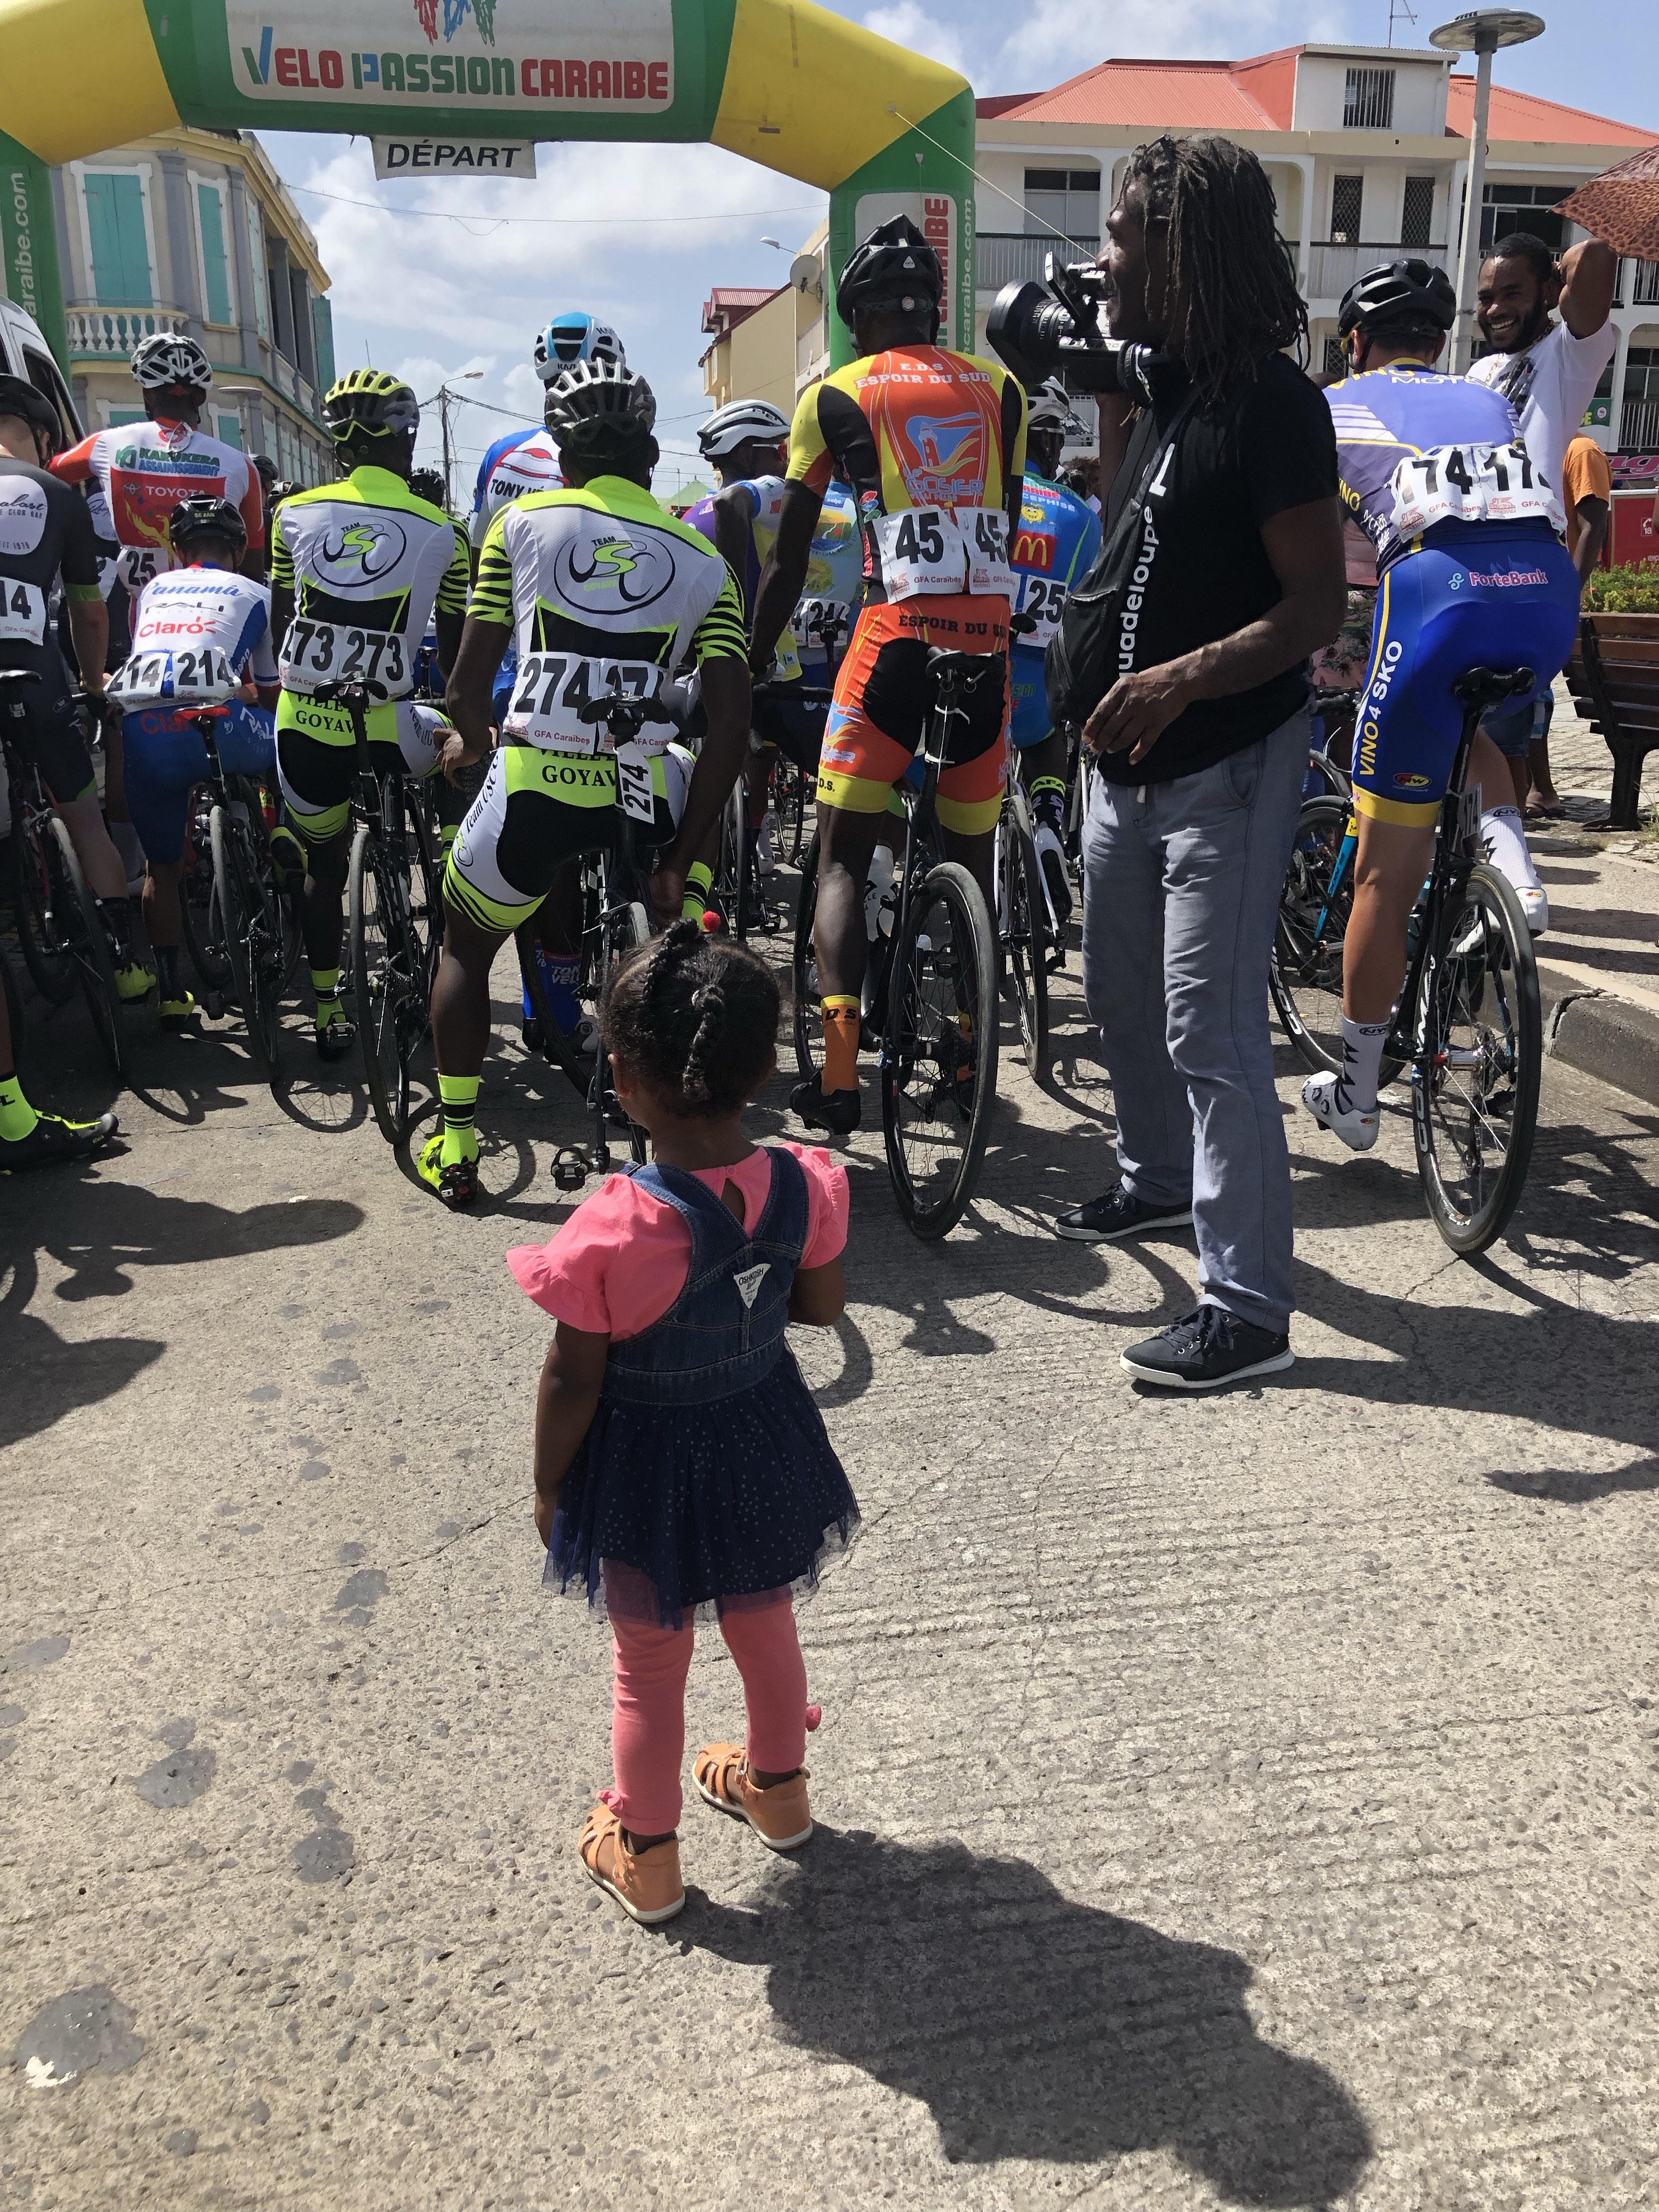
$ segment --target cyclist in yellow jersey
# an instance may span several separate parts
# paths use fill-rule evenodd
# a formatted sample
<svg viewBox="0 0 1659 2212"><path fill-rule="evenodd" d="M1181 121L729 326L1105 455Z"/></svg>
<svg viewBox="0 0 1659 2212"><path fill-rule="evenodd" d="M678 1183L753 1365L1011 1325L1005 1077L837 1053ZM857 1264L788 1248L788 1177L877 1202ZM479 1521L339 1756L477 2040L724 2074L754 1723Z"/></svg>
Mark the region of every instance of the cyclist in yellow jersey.
<svg viewBox="0 0 1659 2212"><path fill-rule="evenodd" d="M356 772L354 725L345 709L313 696L335 683L362 681L379 701L367 716L369 744L402 744L405 758L424 748L416 772L436 763L431 714L411 702L417 656L429 622L435 621L440 664L447 672L459 647L468 590L470 556L463 527L409 488L420 411L412 389L394 376L369 368L348 373L324 399L323 419L349 471L343 480L289 495L272 523L271 622L283 687L276 715L278 775L287 813L305 848L304 932L316 999L316 1045L325 1058L338 1058L355 1040L339 994L339 959L351 792Z"/></svg>
<svg viewBox="0 0 1659 2212"><path fill-rule="evenodd" d="M472 1205L478 1193L476 1100L490 1025L489 972L503 940L538 911L564 864L615 839L623 770L672 842L653 880L659 915L678 918L688 864L715 823L747 751L750 702L746 640L737 582L715 548L661 507L648 489L657 459L654 398L644 380L622 365L596 360L570 366L550 385L545 410L567 489L530 494L501 508L490 522L447 698L457 731L444 759L447 774L484 758L490 742L491 682L510 638L518 645L519 673L483 789L462 823L445 867L445 945L431 1002L444 1124L419 1159L421 1178L452 1209ZM608 732L581 719L581 708L604 694L656 697L688 654L700 666L708 731L691 775L677 832L661 822L654 781L666 747L665 725L649 722L619 756Z"/></svg>
<svg viewBox="0 0 1659 2212"><path fill-rule="evenodd" d="M817 789L820 857L814 939L821 984L825 1056L822 1077L797 1086L791 1103L807 1125L843 1134L860 1126L859 1010L866 957L864 886L893 792L920 746L929 706L929 648L1006 655L1013 581L1008 550L1021 508L1027 413L1024 389L1003 366L937 345L945 279L938 257L914 224L902 216L878 228L851 257L836 288L836 307L852 327L860 358L807 389L792 425L786 497L756 599L751 666L763 673L803 590L822 501L839 464L857 501L865 550L865 601L838 676L820 758ZM1007 684L981 694L957 725L939 787L938 813L949 849L975 875L993 910L992 847L1006 769Z"/></svg>

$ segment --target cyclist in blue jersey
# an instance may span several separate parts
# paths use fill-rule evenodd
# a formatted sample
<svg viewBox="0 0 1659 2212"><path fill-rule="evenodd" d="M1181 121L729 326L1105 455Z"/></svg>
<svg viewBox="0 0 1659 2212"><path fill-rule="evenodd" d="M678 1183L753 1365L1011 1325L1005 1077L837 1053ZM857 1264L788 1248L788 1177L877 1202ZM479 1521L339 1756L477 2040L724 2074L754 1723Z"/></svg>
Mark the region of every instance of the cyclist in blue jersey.
<svg viewBox="0 0 1659 2212"><path fill-rule="evenodd" d="M1010 654L1011 742L1018 755L1020 776L1031 799L1036 845L1055 928L1069 919L1073 902L1066 869L1063 838L1066 793L1066 738L1053 726L1044 675L1045 655L1069 592L1093 565L1102 543L1102 521L1081 497L1058 482L1059 459L1073 416L1071 399L1057 377L1029 392L1027 456L1020 518L1012 548L1012 565L1021 579L1015 611L1032 617L1037 627L1013 638Z"/></svg>
<svg viewBox="0 0 1659 2212"><path fill-rule="evenodd" d="M1345 940L1342 1071L1310 1078L1302 1093L1309 1111L1354 1151L1376 1144L1380 1057L1407 964L1407 923L1430 861L1436 822L1461 738L1463 710L1451 686L1469 668L1532 666L1545 684L1565 663L1577 625L1578 576L1560 538L1565 522L1554 492L1533 465L1510 402L1480 384L1434 373L1456 308L1445 274L1419 259L1405 259L1368 270L1342 301L1339 325L1352 373L1326 390L1338 440L1342 498L1376 548L1379 586L1368 679L1357 714L1352 787L1358 834L1352 910ZM1547 926L1547 901L1528 854L1506 761L1483 731L1475 738L1468 779L1481 788L1481 833L1488 858L1515 888L1534 933Z"/></svg>

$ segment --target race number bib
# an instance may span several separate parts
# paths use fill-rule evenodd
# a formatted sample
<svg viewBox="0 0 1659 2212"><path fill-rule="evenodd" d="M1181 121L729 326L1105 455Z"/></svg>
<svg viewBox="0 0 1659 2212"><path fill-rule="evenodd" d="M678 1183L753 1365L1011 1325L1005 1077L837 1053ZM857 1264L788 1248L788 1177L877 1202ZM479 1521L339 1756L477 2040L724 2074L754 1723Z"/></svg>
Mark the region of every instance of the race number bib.
<svg viewBox="0 0 1659 2212"><path fill-rule="evenodd" d="M507 735L545 750L586 755L615 751L614 739L603 724L582 721L580 710L592 700L607 693L634 698L659 696L662 687L663 670L654 664L634 661L611 661L566 653L533 653L522 658L510 707L501 726ZM647 724L636 744L645 756L663 750L671 726Z"/></svg>
<svg viewBox="0 0 1659 2212"><path fill-rule="evenodd" d="M238 691L238 680L224 653L214 647L143 651L131 656L108 682L107 693L125 709L164 702L184 706L222 703Z"/></svg>
<svg viewBox="0 0 1659 2212"><path fill-rule="evenodd" d="M656 814L656 802L651 758L638 744L630 742L617 749L616 760L620 803L626 817L642 824L654 824Z"/></svg>
<svg viewBox="0 0 1659 2212"><path fill-rule="evenodd" d="M45 643L48 605L43 591L35 585L21 580L0 578L0 641L36 645Z"/></svg>
<svg viewBox="0 0 1659 2212"><path fill-rule="evenodd" d="M1021 577L1022 596L1017 611L1032 618L1036 627L1022 634L1012 641L1023 648L1044 649L1058 630L1068 595L1067 586L1057 580L1030 574Z"/></svg>
<svg viewBox="0 0 1659 2212"><path fill-rule="evenodd" d="M169 565L167 560L154 548L127 547L121 550L115 562L116 575L135 602L144 586Z"/></svg>
<svg viewBox="0 0 1659 2212"><path fill-rule="evenodd" d="M1394 526L1401 537L1414 537L1443 520L1493 524L1542 519L1559 532L1565 532L1565 517L1553 489L1537 475L1523 446L1459 445L1438 448L1401 460L1393 475Z"/></svg>
<svg viewBox="0 0 1659 2212"><path fill-rule="evenodd" d="M984 508L953 510L924 507L880 518L874 529L888 599L896 601L923 595L1012 594L1012 586L1007 556L1006 516L1001 511Z"/></svg>
<svg viewBox="0 0 1659 2212"><path fill-rule="evenodd" d="M284 688L301 692L313 691L332 683L361 683L380 699L398 696L410 688L412 675L404 639L397 634L295 617L284 640L280 659L280 678Z"/></svg>

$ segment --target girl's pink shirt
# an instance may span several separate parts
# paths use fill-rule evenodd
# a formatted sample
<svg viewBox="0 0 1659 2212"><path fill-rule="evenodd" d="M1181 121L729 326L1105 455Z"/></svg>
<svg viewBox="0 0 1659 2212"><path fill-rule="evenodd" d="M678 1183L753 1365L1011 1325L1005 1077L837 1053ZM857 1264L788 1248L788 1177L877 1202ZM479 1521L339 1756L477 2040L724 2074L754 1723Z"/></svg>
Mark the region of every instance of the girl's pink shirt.
<svg viewBox="0 0 1659 2212"><path fill-rule="evenodd" d="M678 1212L626 1176L613 1176L566 1221L546 1246L515 1247L506 1255L507 1265L526 1295L556 1319L573 1328L623 1339L641 1334L665 1315L685 1287L691 1256L690 1232ZM802 1268L828 1264L846 1248L850 1192L845 1170L825 1149L781 1146L800 1162L807 1183L808 1226ZM718 1197L732 1182L743 1197L744 1222L757 1223L769 1195L772 1170L769 1152L757 1149L747 1160L691 1173Z"/></svg>

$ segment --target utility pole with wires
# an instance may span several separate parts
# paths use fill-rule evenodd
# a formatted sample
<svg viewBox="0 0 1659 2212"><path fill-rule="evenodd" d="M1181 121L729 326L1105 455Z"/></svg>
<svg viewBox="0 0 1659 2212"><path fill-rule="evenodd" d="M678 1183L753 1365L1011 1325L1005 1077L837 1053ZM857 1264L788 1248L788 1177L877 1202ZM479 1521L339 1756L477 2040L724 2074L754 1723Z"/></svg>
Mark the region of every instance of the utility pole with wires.
<svg viewBox="0 0 1659 2212"><path fill-rule="evenodd" d="M1396 24L1403 21L1414 26L1418 19L1416 11L1410 3L1410 0L1389 0L1389 15L1388 44L1391 48L1394 45Z"/></svg>
<svg viewBox="0 0 1659 2212"><path fill-rule="evenodd" d="M453 512L455 505L455 487L453 478L453 442L452 437L450 408L469 403L467 396L453 392L447 380L434 396L440 408L442 450L442 470L446 490L446 507ZM484 371L461 372L457 380L474 380L483 377ZM433 400L422 403L423 408L433 404Z"/></svg>

